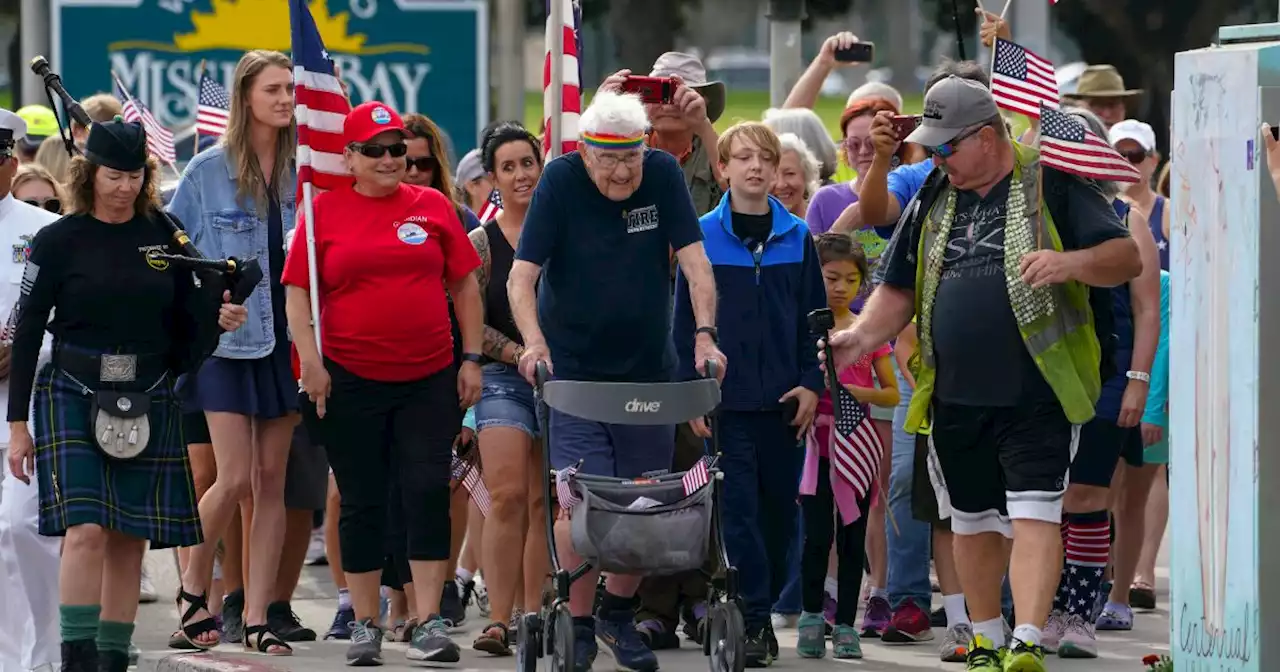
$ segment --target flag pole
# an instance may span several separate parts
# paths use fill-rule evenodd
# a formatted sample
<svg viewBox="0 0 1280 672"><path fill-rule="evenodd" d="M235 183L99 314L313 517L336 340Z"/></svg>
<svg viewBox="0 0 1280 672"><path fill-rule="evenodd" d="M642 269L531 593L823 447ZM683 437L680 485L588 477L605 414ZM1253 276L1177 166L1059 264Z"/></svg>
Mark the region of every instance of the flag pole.
<svg viewBox="0 0 1280 672"><path fill-rule="evenodd" d="M547 132L550 137L549 147L545 158L547 162L561 154L563 130L562 115L564 75L563 69L564 39L564 0L550 0L547 37L550 66L550 101L544 95L544 116L550 111Z"/></svg>
<svg viewBox="0 0 1280 672"><path fill-rule="evenodd" d="M313 202L314 192L313 184L308 180L302 184L303 192L303 213L306 224L306 238L305 242L308 262L308 273L310 308L315 342L318 355L323 356L321 333L319 291L319 283L316 253L315 222Z"/></svg>
<svg viewBox="0 0 1280 672"><path fill-rule="evenodd" d="M197 87L197 119L198 114L201 83L203 79L206 63L206 59L201 59L198 66L196 79ZM199 146L200 134L197 122L193 127L193 157L199 152Z"/></svg>

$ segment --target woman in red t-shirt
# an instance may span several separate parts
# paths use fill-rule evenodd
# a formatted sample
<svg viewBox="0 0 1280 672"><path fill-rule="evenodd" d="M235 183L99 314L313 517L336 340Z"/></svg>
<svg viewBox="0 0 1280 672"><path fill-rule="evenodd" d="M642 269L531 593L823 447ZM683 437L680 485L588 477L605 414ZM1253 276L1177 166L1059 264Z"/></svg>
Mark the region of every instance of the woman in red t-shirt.
<svg viewBox="0 0 1280 672"><path fill-rule="evenodd" d="M452 447L464 411L480 398L483 309L474 271L480 262L449 199L438 191L402 183L406 170L405 128L398 114L380 102L368 102L354 108L344 121L345 159L355 184L317 195L313 207L321 334L319 349L311 326L309 264L305 235L312 222L299 220L299 244L291 245L282 280L287 287L286 312L301 364L301 383L319 418L326 451L342 498L339 533L342 558L356 619L347 656L349 664L371 664L381 659L382 632L376 623L388 517L387 484L394 477L401 490L417 613L431 616L415 630L407 656L411 660L442 663L457 662L460 654L439 615L441 590L448 577L450 542L449 508ZM462 364L456 367L447 300L453 298L463 340Z"/></svg>

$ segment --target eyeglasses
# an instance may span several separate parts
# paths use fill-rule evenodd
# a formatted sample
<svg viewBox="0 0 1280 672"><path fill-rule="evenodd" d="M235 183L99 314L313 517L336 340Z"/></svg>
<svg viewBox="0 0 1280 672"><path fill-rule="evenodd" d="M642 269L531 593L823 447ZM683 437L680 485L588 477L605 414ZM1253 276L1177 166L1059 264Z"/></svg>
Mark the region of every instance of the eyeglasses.
<svg viewBox="0 0 1280 672"><path fill-rule="evenodd" d="M411 157L407 158L407 168L411 170L416 168L419 172L435 172L439 166L438 160L432 156L426 156L424 157Z"/></svg>
<svg viewBox="0 0 1280 672"><path fill-rule="evenodd" d="M944 160L948 159L958 151L958 145L965 140L974 135L991 124L987 123L961 133L947 143L933 147L924 147L926 154L931 157L936 156Z"/></svg>
<svg viewBox="0 0 1280 672"><path fill-rule="evenodd" d="M594 155L595 163L602 168L609 170L615 170L620 164L624 164L632 168L639 166L643 160L644 154L643 150L635 151L630 151L623 153L605 150L607 151L597 151Z"/></svg>
<svg viewBox="0 0 1280 672"><path fill-rule="evenodd" d="M352 144L351 148L367 158L378 159L389 153L392 157L397 158L405 156L408 150L407 146L403 141L389 145L385 145L374 143Z"/></svg>
<svg viewBox="0 0 1280 672"><path fill-rule="evenodd" d="M1138 164L1144 161L1149 155L1147 152L1141 149L1133 149L1125 151L1117 151L1132 164Z"/></svg>
<svg viewBox="0 0 1280 672"><path fill-rule="evenodd" d="M29 199L24 199L24 202L32 206L43 209L51 213L60 214L62 209L62 205L59 199L55 197L43 200Z"/></svg>

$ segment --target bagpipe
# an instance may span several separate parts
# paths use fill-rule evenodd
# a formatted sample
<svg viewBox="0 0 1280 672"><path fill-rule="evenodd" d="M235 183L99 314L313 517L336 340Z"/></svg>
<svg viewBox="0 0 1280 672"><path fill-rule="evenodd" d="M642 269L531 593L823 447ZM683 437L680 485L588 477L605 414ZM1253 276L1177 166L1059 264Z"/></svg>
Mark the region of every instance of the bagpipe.
<svg viewBox="0 0 1280 672"><path fill-rule="evenodd" d="M168 254L152 251L147 253L147 260L155 269L191 272L194 280L194 291L188 298L188 305L182 307L192 319L191 333L176 334L173 339L175 351L171 355L171 367L176 374L193 371L216 350L222 330L218 323L218 315L224 292L230 292L230 303L243 304L265 275L257 259L209 259L202 255L176 220L161 208L157 208L152 219L157 219L170 235L173 245L181 254ZM68 126L58 114L54 99L56 95L67 115L87 128L93 123L77 100L65 90L58 75L52 71L49 62L42 56L36 56L30 63L31 70L41 78L68 152L73 158L78 152L70 136Z"/></svg>

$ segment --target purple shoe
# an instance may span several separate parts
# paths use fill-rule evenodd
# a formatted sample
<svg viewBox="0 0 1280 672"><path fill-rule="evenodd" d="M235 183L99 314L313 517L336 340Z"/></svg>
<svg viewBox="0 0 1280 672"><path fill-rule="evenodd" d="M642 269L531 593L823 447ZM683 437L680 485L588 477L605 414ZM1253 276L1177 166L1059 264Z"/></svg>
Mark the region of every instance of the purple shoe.
<svg viewBox="0 0 1280 672"><path fill-rule="evenodd" d="M862 637L880 638L892 619L892 610L888 601L884 597L873 596L867 601L862 628Z"/></svg>

